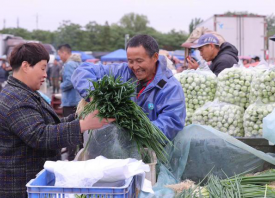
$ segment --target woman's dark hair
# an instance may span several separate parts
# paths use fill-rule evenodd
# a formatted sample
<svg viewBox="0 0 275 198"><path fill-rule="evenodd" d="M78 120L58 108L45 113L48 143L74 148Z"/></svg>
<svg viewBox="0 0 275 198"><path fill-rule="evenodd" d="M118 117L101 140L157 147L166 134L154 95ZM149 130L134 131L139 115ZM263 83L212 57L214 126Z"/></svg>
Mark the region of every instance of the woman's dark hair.
<svg viewBox="0 0 275 198"><path fill-rule="evenodd" d="M25 44L20 44L16 46L15 47L11 53L9 60L11 66L13 70L14 71L18 70L21 66L22 62L25 61L29 63L31 67L35 65L42 60L47 60L45 61L49 62L49 54L42 44L38 43L23 43Z"/></svg>
<svg viewBox="0 0 275 198"><path fill-rule="evenodd" d="M144 47L146 51L150 58L151 57L154 55L154 54L159 52L159 47L157 41L152 37L148 35L137 35L133 37L132 37L127 44L126 51L128 48L129 47L137 47L142 46Z"/></svg>

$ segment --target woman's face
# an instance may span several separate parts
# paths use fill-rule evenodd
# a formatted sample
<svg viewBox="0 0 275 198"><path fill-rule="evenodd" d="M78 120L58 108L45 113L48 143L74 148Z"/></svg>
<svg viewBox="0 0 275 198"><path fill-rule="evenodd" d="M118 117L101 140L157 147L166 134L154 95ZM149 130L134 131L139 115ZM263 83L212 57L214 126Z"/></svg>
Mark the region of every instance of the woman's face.
<svg viewBox="0 0 275 198"><path fill-rule="evenodd" d="M47 76L46 72L47 62L46 60L42 60L35 65L33 67L29 66L28 71L28 78L29 80L28 85L31 89L35 91L40 89L41 86L45 80Z"/></svg>

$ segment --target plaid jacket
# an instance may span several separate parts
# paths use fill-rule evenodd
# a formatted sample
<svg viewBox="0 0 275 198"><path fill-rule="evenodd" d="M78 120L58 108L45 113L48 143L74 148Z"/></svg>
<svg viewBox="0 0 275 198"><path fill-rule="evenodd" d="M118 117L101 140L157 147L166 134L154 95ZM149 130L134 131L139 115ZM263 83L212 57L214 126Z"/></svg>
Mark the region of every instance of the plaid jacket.
<svg viewBox="0 0 275 198"><path fill-rule="evenodd" d="M55 161L60 159L60 148L81 144L83 139L80 129L79 121L72 115L60 120L52 108L38 93L33 91L20 81L10 76L8 80L8 85L4 87L0 94L0 198L22 198L27 197L25 184L30 180L35 177L38 172L43 169L43 166L46 160L50 160Z"/></svg>

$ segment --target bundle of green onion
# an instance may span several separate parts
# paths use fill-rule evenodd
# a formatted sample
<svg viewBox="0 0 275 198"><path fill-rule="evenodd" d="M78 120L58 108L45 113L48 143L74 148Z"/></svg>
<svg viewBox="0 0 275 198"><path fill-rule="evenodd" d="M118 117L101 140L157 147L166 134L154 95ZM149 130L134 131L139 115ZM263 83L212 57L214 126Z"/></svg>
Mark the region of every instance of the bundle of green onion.
<svg viewBox="0 0 275 198"><path fill-rule="evenodd" d="M201 198L199 197L206 198L247 198L275 198L275 186L272 185L275 180L275 170L271 170L269 171L258 175L248 176L243 176L237 175L233 177L226 179L221 180L217 176L211 175L208 176L208 180L205 186L201 187L199 186L193 187L195 188L185 190L176 196L178 198Z"/></svg>
<svg viewBox="0 0 275 198"><path fill-rule="evenodd" d="M104 76L100 81L96 82L91 81L93 85L93 88L88 89L88 96L86 97L92 98L92 101L87 104L84 109L80 115L80 118L84 118L86 116L90 113L97 109L99 112L97 116L101 118L116 118L115 124L119 127L130 133L130 137L136 142L139 152L140 153L144 153L144 147L151 149L155 152L158 159L163 162L167 162L167 158L166 153L164 149L164 145L170 142L166 136L162 132L159 128L153 125L147 116L143 111L143 109L130 99L135 96L135 90L136 86L132 81L122 82L120 77L115 79L113 75L109 76Z"/></svg>

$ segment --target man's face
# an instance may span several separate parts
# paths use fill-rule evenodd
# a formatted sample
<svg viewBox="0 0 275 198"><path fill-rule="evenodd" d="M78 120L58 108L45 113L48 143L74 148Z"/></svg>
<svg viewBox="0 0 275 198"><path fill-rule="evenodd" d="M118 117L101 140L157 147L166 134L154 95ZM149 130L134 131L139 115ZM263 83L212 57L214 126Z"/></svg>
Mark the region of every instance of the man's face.
<svg viewBox="0 0 275 198"><path fill-rule="evenodd" d="M67 60L69 56L68 52L64 50L58 50L58 54L63 63L65 63Z"/></svg>
<svg viewBox="0 0 275 198"><path fill-rule="evenodd" d="M156 71L156 63L158 59L158 54L156 53L151 57L147 54L145 48L141 45L137 47L128 47L127 51L128 65L129 67L133 72L134 73L138 80L147 81L151 80L155 75Z"/></svg>
<svg viewBox="0 0 275 198"><path fill-rule="evenodd" d="M200 54L203 58L205 60L208 62L208 61L212 61L214 59L213 55L214 53L213 49L214 51L213 47L216 47L212 44L209 44L205 45L197 49L200 51Z"/></svg>

